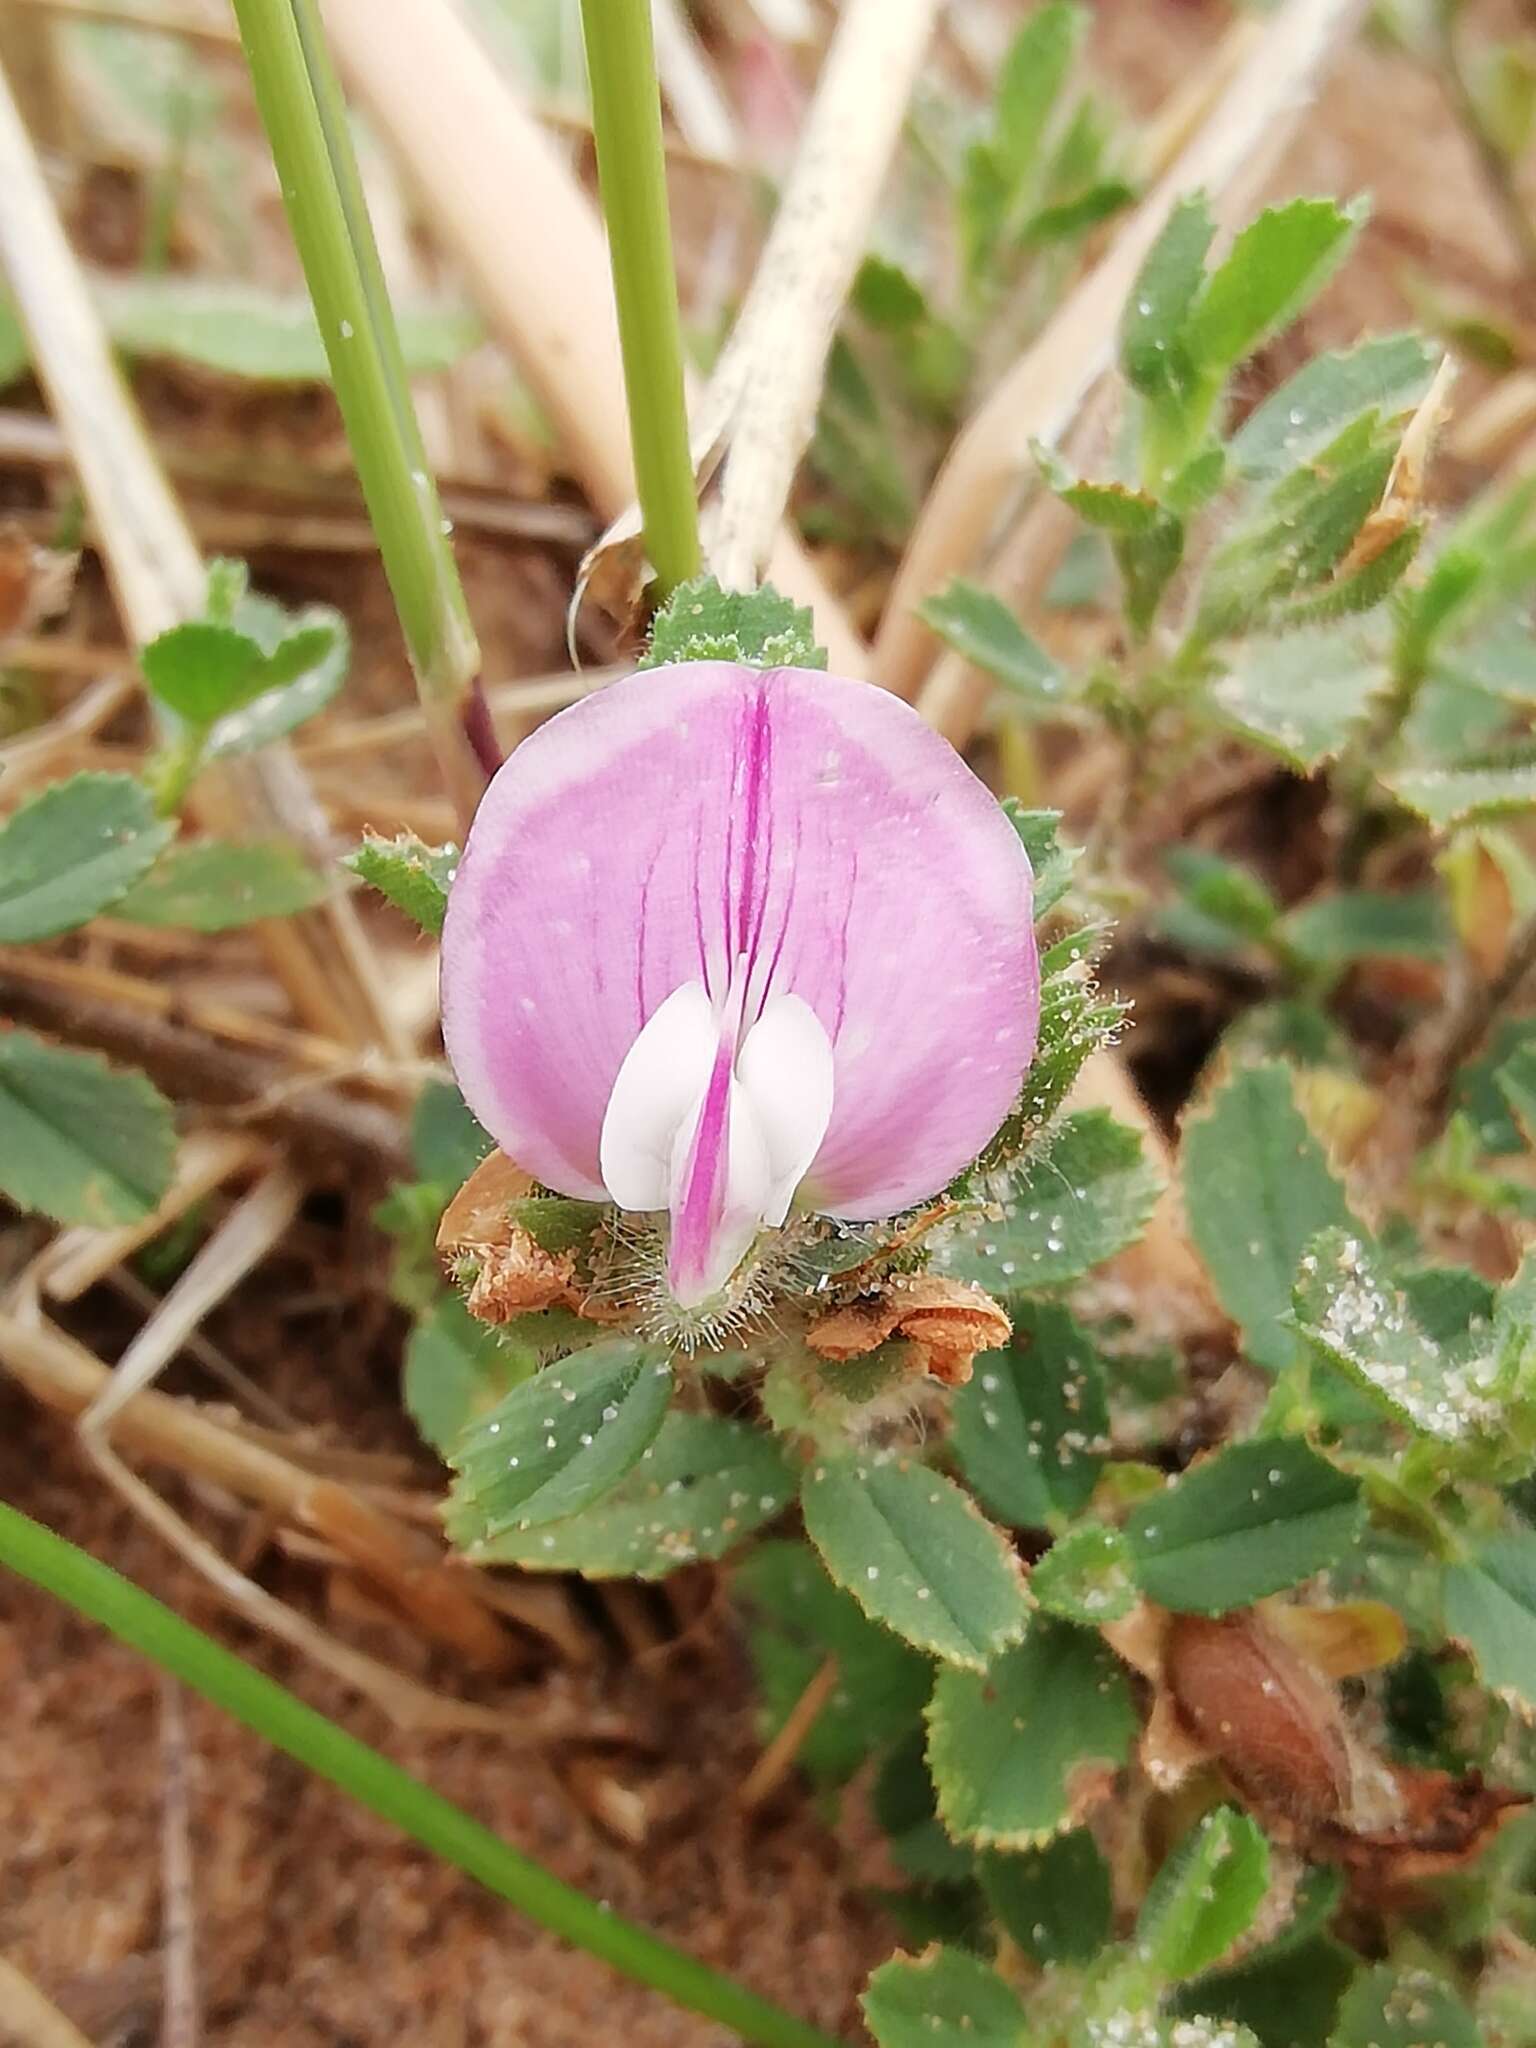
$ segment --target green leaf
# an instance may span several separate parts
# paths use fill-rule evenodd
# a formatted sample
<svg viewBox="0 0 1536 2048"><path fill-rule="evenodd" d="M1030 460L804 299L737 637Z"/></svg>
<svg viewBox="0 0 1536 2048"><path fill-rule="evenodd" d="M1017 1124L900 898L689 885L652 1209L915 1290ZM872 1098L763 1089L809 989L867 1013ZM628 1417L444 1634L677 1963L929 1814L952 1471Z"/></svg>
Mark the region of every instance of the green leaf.
<svg viewBox="0 0 1536 2048"><path fill-rule="evenodd" d="M1292 912L1280 925L1280 935L1288 946L1311 967L1337 973L1360 960L1374 958L1410 958L1435 959L1443 957L1451 936L1443 899L1427 891L1400 894L1354 891L1329 896Z"/></svg>
<svg viewBox="0 0 1536 2048"><path fill-rule="evenodd" d="M953 1448L963 1475L990 1510L1017 1528L1045 1528L1081 1510L1092 1493L1109 1447L1109 1411L1104 1369L1091 1339L1065 1308L1021 1297L1011 1305L1015 1330L1007 1348L978 1357L971 1380L954 1391L951 1411Z"/></svg>
<svg viewBox="0 0 1536 2048"><path fill-rule="evenodd" d="M1015 1992L993 1969L961 1949L939 1946L916 1959L898 1956L877 1968L861 2001L868 2028L879 2048L1026 2048L1025 2012Z"/></svg>
<svg viewBox="0 0 1536 2048"><path fill-rule="evenodd" d="M1134 1939L1138 1959L1158 1985L1171 1984L1197 1975L1217 1963L1251 1927L1270 1887L1270 1859L1267 1839L1253 1820L1227 1806L1206 1817L1163 1864L1138 1916Z"/></svg>
<svg viewBox="0 0 1536 2048"><path fill-rule="evenodd" d="M1270 937L1280 915L1280 906L1266 884L1250 870L1198 847L1177 847L1165 854L1164 865L1180 891L1180 900L1165 910L1159 921L1161 931L1177 943L1198 951L1226 951L1235 943L1262 942Z"/></svg>
<svg viewBox="0 0 1536 2048"><path fill-rule="evenodd" d="M226 375L269 383L329 383L329 364L310 303L304 296L281 296L238 281L217 280L186 273L144 272L97 276L93 290L113 341L129 355L173 360ZM398 305L394 313L408 372L423 375L453 368L476 344L483 333L475 316L464 308Z"/></svg>
<svg viewBox="0 0 1536 2048"><path fill-rule="evenodd" d="M1060 1835L1041 1847L1014 1854L987 1852L980 1861L981 1883L993 1913L1014 1943L1037 1964L1092 1962L1111 1936L1113 1913L1110 1872L1090 1831L1082 1827Z"/></svg>
<svg viewBox="0 0 1536 2048"><path fill-rule="evenodd" d="M0 1031L0 1192L23 1209L38 1210L60 1222L100 1228L137 1221L152 1211L166 1192L174 1166L175 1126L172 1107L142 1074L112 1069L95 1055L48 1045L19 1029Z"/></svg>
<svg viewBox="0 0 1536 2048"><path fill-rule="evenodd" d="M445 919L449 889L459 861L459 848L450 844L431 848L413 833L403 832L390 839L368 834L354 851L343 857L342 864L379 892L431 936L440 936Z"/></svg>
<svg viewBox="0 0 1536 2048"><path fill-rule="evenodd" d="M1030 1588L1040 1608L1061 1618L1092 1628L1124 1618L1136 1604L1138 1593L1127 1542L1119 1530L1100 1523L1082 1523L1059 1538L1032 1569Z"/></svg>
<svg viewBox="0 0 1536 2048"><path fill-rule="evenodd" d="M1111 544L1125 587L1126 620L1137 635L1147 634L1169 584L1182 562L1186 531L1181 519L1166 511L1148 530L1116 534Z"/></svg>
<svg viewBox="0 0 1536 2048"><path fill-rule="evenodd" d="M1272 334L1291 321L1318 292L1344 256L1364 219L1363 206L1340 208L1333 200L1301 198L1264 211L1237 236L1225 261L1212 273L1184 328L1184 342L1201 369L1224 373L1246 359Z"/></svg>
<svg viewBox="0 0 1536 2048"><path fill-rule="evenodd" d="M444 1294L416 1324L407 1342L403 1378L403 1403L424 1440L445 1457L473 1420L484 1416L512 1388L528 1379L536 1369L537 1357L530 1348L506 1342L499 1330L470 1316L457 1294Z"/></svg>
<svg viewBox="0 0 1536 2048"><path fill-rule="evenodd" d="M941 1251L945 1270L999 1293L1066 1285L1138 1238L1161 1192L1162 1180L1143 1154L1140 1137L1101 1108L1069 1113L1016 1172L1005 1198L1001 1220L983 1225L975 1236L953 1238Z"/></svg>
<svg viewBox="0 0 1536 2048"><path fill-rule="evenodd" d="M1462 1642L1474 1658L1482 1683L1493 1691L1510 1694L1536 1707L1536 1532L1522 1525L1512 1525L1507 1532L1486 1542L1468 1558L1448 1568L1444 1583L1444 1623L1447 1634Z"/></svg>
<svg viewBox="0 0 1536 2048"><path fill-rule="evenodd" d="M942 1670L928 1710L928 1754L941 1816L952 1836L984 1847L1027 1848L1040 1844L1076 1824L1075 1802L1106 1766L1115 1770L1126 1762L1139 1724L1127 1677L1115 1657L1094 1633L1037 1614L1022 1641L982 1672Z"/></svg>
<svg viewBox="0 0 1536 2048"><path fill-rule="evenodd" d="M278 631L269 634L259 630L252 616L268 602L251 597L237 607L236 625L261 644L266 658L263 689L242 706L217 719L207 734L207 753L212 758L225 758L259 750L282 738L324 710L340 691L350 663L350 635L340 614L325 606L308 606L293 619L274 606Z"/></svg>
<svg viewBox="0 0 1536 2048"><path fill-rule="evenodd" d="M1130 385L1148 399L1157 400L1183 391L1190 381L1191 367L1183 339L1186 320L1204 281L1204 261L1215 232L1205 196L1198 193L1179 200L1143 264L1123 314L1119 333L1119 357L1122 371Z"/></svg>
<svg viewBox="0 0 1536 2048"><path fill-rule="evenodd" d="M1302 624L1302 600L1325 585L1344 561L1366 521L1377 510L1397 456L1397 442L1368 414L1319 459L1316 466L1296 473L1268 496L1255 522L1241 528L1211 556L1202 584L1196 623L1199 638L1209 642L1268 624ZM1389 550L1362 574L1367 580L1363 598L1373 602L1381 576L1389 582L1405 566L1401 550ZM1323 590L1324 606L1347 612L1359 594L1340 586Z"/></svg>
<svg viewBox="0 0 1536 2048"><path fill-rule="evenodd" d="M1366 340L1352 349L1319 354L1257 406L1227 445L1236 472L1250 482L1270 483L1316 456L1362 413L1374 409L1384 420L1410 412L1424 397L1439 361L1441 349L1421 335L1405 333Z"/></svg>
<svg viewBox="0 0 1536 2048"><path fill-rule="evenodd" d="M808 1472L800 1490L806 1530L834 1581L851 1593L865 1612L909 1641L951 1662L981 1669L996 1652L1022 1634L1030 1608L1022 1570L1009 1545L954 1482L903 1454L885 1453L862 1459L828 1459Z"/></svg>
<svg viewBox="0 0 1536 2048"><path fill-rule="evenodd" d="M1442 1981L1423 1970L1384 1964L1361 1974L1342 2001L1328 2048L1483 2048L1482 2037L1468 2007Z"/></svg>
<svg viewBox="0 0 1536 2048"><path fill-rule="evenodd" d="M1536 807L1536 760L1507 766L1412 770L1386 777L1386 788L1427 823L1442 830L1478 821L1522 813Z"/></svg>
<svg viewBox="0 0 1536 2048"><path fill-rule="evenodd" d="M1073 872L1082 848L1062 845L1059 834L1062 813L1052 810L1028 810L1014 798L1004 797L1001 805L1024 845L1033 873L1033 912L1037 923L1059 904L1070 886Z"/></svg>
<svg viewBox="0 0 1536 2048"><path fill-rule="evenodd" d="M242 707L265 689L265 659L258 642L232 627L194 619L168 629L140 649L140 663L146 684L160 701L197 729L209 727L221 716Z"/></svg>
<svg viewBox="0 0 1536 2048"><path fill-rule="evenodd" d="M1345 1229L1322 1233L1301 1262L1294 1295L1297 1325L1315 1353L1347 1376L1393 1418L1421 1435L1449 1444L1501 1431L1505 1409L1494 1393L1497 1358L1474 1347L1442 1347L1425 1334L1400 1291L1379 1271L1376 1259L1360 1236Z"/></svg>
<svg viewBox="0 0 1536 2048"><path fill-rule="evenodd" d="M716 660L763 668L787 666L825 669L826 652L816 645L810 609L797 606L767 585L748 593L724 590L711 575L680 585L653 622L649 647L637 667L647 669L674 662Z"/></svg>
<svg viewBox="0 0 1536 2048"><path fill-rule="evenodd" d="M1146 492L1121 483L1101 483L1075 478L1048 449L1037 445L1035 453L1049 488L1090 526L1118 538L1131 537L1145 539L1155 536L1167 521L1167 515L1158 500Z"/></svg>
<svg viewBox="0 0 1536 2048"><path fill-rule="evenodd" d="M241 843L206 840L172 846L118 904L117 915L140 924L215 932L308 909L325 898L328 886L325 877L309 866L292 844L282 841Z"/></svg>
<svg viewBox="0 0 1536 2048"><path fill-rule="evenodd" d="M1320 1231L1350 1221L1344 1193L1294 1102L1288 1070L1275 1062L1233 1074L1214 1094L1205 1113L1186 1125L1182 1151L1183 1188L1191 1235L1225 1309L1242 1326L1249 1357L1272 1372L1283 1371L1296 1353L1295 1337L1287 1327L1294 1277L1303 1252Z"/></svg>
<svg viewBox="0 0 1536 2048"><path fill-rule="evenodd" d="M411 1153L413 1164L422 1180L437 1183L451 1193L459 1188L493 1147L493 1141L467 1108L457 1088L451 1082L430 1080L423 1086L414 1106L411 1123Z"/></svg>
<svg viewBox="0 0 1536 2048"><path fill-rule="evenodd" d="M1023 629L1007 606L981 587L957 579L919 608L919 614L949 646L1004 684L1016 696L1035 709L1056 709L1068 694L1066 680L1054 662Z"/></svg>
<svg viewBox="0 0 1536 2048"><path fill-rule="evenodd" d="M517 1565L529 1570L576 1571L593 1578L630 1577L657 1579L693 1561L717 1559L781 1512L794 1497L795 1480L776 1442L758 1427L707 1414L671 1414L629 1475L592 1507L536 1530L507 1532L482 1546L478 1562Z"/></svg>
<svg viewBox="0 0 1536 2048"><path fill-rule="evenodd" d="M448 1457L456 1476L444 1514L452 1542L474 1554L508 1531L522 1532L577 1513L606 1494L638 1462L659 1431L673 1392L672 1367L661 1350L617 1337L576 1352L511 1391L453 1447Z"/></svg>
<svg viewBox="0 0 1536 2048"><path fill-rule="evenodd" d="M1024 188L1034 177L1051 120L1071 72L1088 26L1087 10L1062 0L1049 0L1031 14L1009 47L999 72L994 111L995 153L1014 191Z"/></svg>
<svg viewBox="0 0 1536 2048"><path fill-rule="evenodd" d="M1308 772L1339 755L1388 679L1379 654L1371 652L1355 627L1320 626L1301 629L1279 638L1246 640L1234 651L1232 666L1212 685L1215 706L1239 732L1301 772Z"/></svg>
<svg viewBox="0 0 1536 2048"><path fill-rule="evenodd" d="M1298 1584L1337 1563L1354 1544L1365 1518L1359 1485L1297 1439L1263 1438L1233 1445L1200 1463L1132 1511L1124 1527L1139 1582L1149 1599L1174 1611L1216 1614L1250 1604Z"/></svg>
<svg viewBox="0 0 1536 2048"><path fill-rule="evenodd" d="M932 1682L931 1664L923 1698L901 1741L886 1754L875 1777L870 1802L873 1818L886 1836L892 1860L907 1875L927 1886L963 1886L973 1894L976 1859L971 1849L950 1839L938 1817L935 1792L927 1764L921 1710Z"/></svg>
<svg viewBox="0 0 1536 2048"><path fill-rule="evenodd" d="M140 649L140 663L147 685L160 700L195 729L206 734L209 751L217 756L239 753L269 743L319 711L334 696L345 675L351 645L342 620L328 608L314 607L294 620L268 601L246 596L233 609L239 626L198 619L170 628Z"/></svg>
<svg viewBox="0 0 1536 2048"><path fill-rule="evenodd" d="M828 1656L837 1659L836 1687L797 1752L797 1761L818 1784L835 1785L846 1781L872 1751L906 1732L920 1713L932 1684L932 1669L927 1659L866 1617L855 1601L829 1579L812 1550L803 1542L785 1540L760 1543L735 1567L732 1590L749 1614L748 1639L769 1736L776 1734Z"/></svg>
<svg viewBox="0 0 1536 2048"><path fill-rule="evenodd" d="M1015 1163L1024 1150L1054 1141L1053 1121L1090 1056L1115 1044L1127 1014L1127 1005L1100 990L1094 973L1096 950L1104 935L1103 928L1075 929L1045 949L1041 956L1039 1032L1034 1057L1013 1113L978 1162L981 1174L988 1181L997 1168ZM979 1184L968 1174L960 1182L968 1189Z"/></svg>
<svg viewBox="0 0 1536 2048"><path fill-rule="evenodd" d="M72 930L118 902L154 863L176 832L174 823L157 819L146 787L129 775L81 774L49 786L20 805L0 831L0 945L30 942Z"/></svg>

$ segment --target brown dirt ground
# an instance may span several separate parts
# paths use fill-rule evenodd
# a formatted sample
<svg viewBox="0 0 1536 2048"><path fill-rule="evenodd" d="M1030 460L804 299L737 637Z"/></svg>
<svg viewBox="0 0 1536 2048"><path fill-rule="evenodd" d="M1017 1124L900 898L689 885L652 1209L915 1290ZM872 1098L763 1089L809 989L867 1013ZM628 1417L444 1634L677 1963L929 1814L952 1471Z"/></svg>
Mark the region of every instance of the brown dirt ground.
<svg viewBox="0 0 1536 2048"><path fill-rule="evenodd" d="M562 1697L622 1712L641 1739L600 1762L651 1818L639 1849L607 1835L549 1765L478 1735L403 1738L316 1673L229 1620L206 1588L101 1489L61 1427L0 1386L0 1494L80 1541L259 1662L574 1883L830 2028L854 2030L856 1991L892 1935L859 1888L879 1871L855 1824L835 1835L792 1790L749 1827L732 1797L756 1753L745 1659L728 1617L713 1612L668 1648L637 1658L609 1645L591 1672L549 1669L501 1695L513 1716ZM209 2048L371 2048L400 2039L417 2048L584 2048L614 2042L705 2048L731 2038L565 1949L193 1699L185 1720L192 1778L196 1930ZM0 1756L0 1950L36 1979L102 2048L158 2040L162 1896L160 1710L157 1680L141 1662L28 1589L0 1580L0 1689L8 1731ZM1431 81L1399 55L1365 46L1350 55L1276 178L1277 190L1374 191L1379 208L1360 253L1306 327L1308 347L1405 320L1402 269L1429 257L1442 277L1507 292L1510 267L1472 163ZM316 1287L315 1267L271 1269L222 1310L213 1333L299 1410L362 1445L406 1447L395 1391L400 1325L377 1312L361 1346L356 1292ZM470 590L497 673L527 673L558 664L565 567L556 555L512 546L471 551ZM1132 107L1144 113L1209 49L1226 18L1214 7L1101 0L1094 29L1099 56ZM376 575L329 566L302 592L346 602L364 649L364 686L375 704L400 701L404 684ZM347 1611L329 1615L348 1639L455 1689L458 1674L423 1669L419 1647L398 1630ZM325 1581L314 1568L259 1548L254 1571L273 1590L325 1615ZM171 1493L194 1521L229 1543L227 1507ZM330 1263L345 1268L356 1255L351 1223L320 1213L312 1227L349 1238ZM268 585L283 591L296 574L292 557L275 557ZM107 1357L126 1333L93 1328ZM259 442L270 424L256 413L243 424Z"/></svg>

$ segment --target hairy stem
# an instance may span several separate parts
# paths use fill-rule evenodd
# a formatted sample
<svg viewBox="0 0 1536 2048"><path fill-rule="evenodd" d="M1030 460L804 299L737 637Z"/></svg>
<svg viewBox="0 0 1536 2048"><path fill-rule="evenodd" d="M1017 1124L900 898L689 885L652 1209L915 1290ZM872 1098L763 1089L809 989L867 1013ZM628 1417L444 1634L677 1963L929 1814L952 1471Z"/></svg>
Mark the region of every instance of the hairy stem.
<svg viewBox="0 0 1536 2048"><path fill-rule="evenodd" d="M581 0L601 196L608 233L637 487L646 545L662 596L697 574L700 566L697 503L684 388L684 368L667 196L660 107L649 0Z"/></svg>

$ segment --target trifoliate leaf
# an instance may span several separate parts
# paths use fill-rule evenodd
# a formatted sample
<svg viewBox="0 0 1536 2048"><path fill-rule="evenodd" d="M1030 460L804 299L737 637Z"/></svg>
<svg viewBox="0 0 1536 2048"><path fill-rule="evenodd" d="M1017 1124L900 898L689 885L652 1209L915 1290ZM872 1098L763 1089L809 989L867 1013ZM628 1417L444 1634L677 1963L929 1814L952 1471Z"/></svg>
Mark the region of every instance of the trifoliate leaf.
<svg viewBox="0 0 1536 2048"><path fill-rule="evenodd" d="M1351 1548L1363 1524L1364 1508L1358 1483L1296 1439L1263 1438L1230 1446L1200 1463L1134 1509L1124 1527L1138 1582L1151 1600L1175 1611L1216 1614L1247 1605L1298 1584L1333 1565Z"/></svg>
<svg viewBox="0 0 1536 2048"><path fill-rule="evenodd" d="M1126 1761L1139 1722L1124 1669L1095 1633L1036 1614L1022 1642L980 1672L942 1670L928 1712L928 1754L942 1819L954 1837L986 1847L1029 1848L1077 1824L1081 1798Z"/></svg>
<svg viewBox="0 0 1536 2048"><path fill-rule="evenodd" d="M1183 1190L1191 1235L1226 1310L1242 1326L1250 1358L1273 1372L1283 1371L1295 1354L1295 1337L1287 1326L1295 1271L1306 1247L1321 1230L1350 1221L1344 1193L1294 1102L1289 1075L1278 1063L1268 1063L1236 1074L1216 1091L1204 1113L1186 1125L1182 1151Z"/></svg>
<svg viewBox="0 0 1536 2048"><path fill-rule="evenodd" d="M136 1222L153 1210L167 1190L174 1164L175 1126L172 1107L142 1074L111 1068L95 1055L48 1045L23 1031L0 1031L0 1191L23 1209L38 1210L60 1222L100 1227Z"/></svg>
<svg viewBox="0 0 1536 2048"><path fill-rule="evenodd" d="M132 776L113 774L81 774L51 785L19 806L0 831L0 944L28 943L74 929L115 904L149 870L176 833L174 823L157 818L147 789Z"/></svg>
<svg viewBox="0 0 1536 2048"><path fill-rule="evenodd" d="M830 1458L809 1470L800 1491L806 1530L833 1579L853 1595L865 1612L907 1640L949 1661L979 1669L1023 1631L1030 1609L1022 1570L1009 1545L954 1482L906 1455Z"/></svg>

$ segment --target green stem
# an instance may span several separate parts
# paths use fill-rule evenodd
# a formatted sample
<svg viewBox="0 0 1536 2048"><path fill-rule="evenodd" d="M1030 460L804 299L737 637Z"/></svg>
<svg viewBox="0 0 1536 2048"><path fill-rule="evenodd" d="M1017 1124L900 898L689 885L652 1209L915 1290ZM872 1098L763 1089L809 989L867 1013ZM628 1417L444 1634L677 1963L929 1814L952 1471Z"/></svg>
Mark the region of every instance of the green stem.
<svg viewBox="0 0 1536 2048"><path fill-rule="evenodd" d="M270 1742L566 1941L765 2048L838 2048L832 2039L564 1884L393 1763L360 1742L112 1570L18 1511L0 1502L0 1562L89 1617Z"/></svg>
<svg viewBox="0 0 1536 2048"><path fill-rule="evenodd" d="M660 107L649 0L581 0L601 196L607 226L624 367L637 488L646 545L662 596L699 573L700 563L696 494L687 418L680 322L671 244Z"/></svg>
<svg viewBox="0 0 1536 2048"><path fill-rule="evenodd" d="M234 0L234 12L357 468L444 778L461 814L468 817L496 763L478 684L479 652L412 402L404 359L370 222L340 87L326 49L316 0Z"/></svg>

